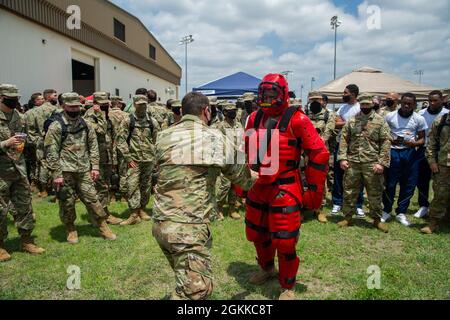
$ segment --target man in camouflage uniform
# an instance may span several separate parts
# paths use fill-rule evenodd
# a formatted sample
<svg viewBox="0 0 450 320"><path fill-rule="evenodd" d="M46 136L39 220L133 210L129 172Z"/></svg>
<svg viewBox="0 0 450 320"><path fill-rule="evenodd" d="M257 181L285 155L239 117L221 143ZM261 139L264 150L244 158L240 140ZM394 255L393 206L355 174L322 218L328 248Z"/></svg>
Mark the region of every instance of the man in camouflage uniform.
<svg viewBox="0 0 450 320"><path fill-rule="evenodd" d="M172 103L177 100L171 99L169 99L166 103L167 119L164 126L163 125L162 129L165 129L175 124L175 116L173 111L172 110Z"/></svg>
<svg viewBox="0 0 450 320"><path fill-rule="evenodd" d="M255 94L251 92L246 92L242 97L242 102L243 100L244 107L243 111L241 115L238 115L238 119L242 125L244 127L245 127L247 119L250 114L255 111L257 107L255 101Z"/></svg>
<svg viewBox="0 0 450 320"><path fill-rule="evenodd" d="M333 134L335 127L335 116L334 112L331 112L324 107L324 102L323 97L320 93L316 92L311 92L309 96L309 107L306 113L309 118L322 139L328 147L328 143ZM326 223L327 219L326 214L320 209L315 212L316 215L319 222ZM326 202L326 198L327 190L324 193L324 203Z"/></svg>
<svg viewBox="0 0 450 320"><path fill-rule="evenodd" d="M44 155L44 140L45 136L44 125L45 121L50 118L53 114L61 111L57 102L57 91L52 89L46 89L44 95L46 102L38 108L35 108L29 111L26 116L27 132L28 135L27 140L28 143L36 147L36 155L38 167L38 181L39 179L38 187L40 192L39 197L44 198L48 196L48 191L51 187L50 181L51 179L51 173L49 172L47 160Z"/></svg>
<svg viewBox="0 0 450 320"><path fill-rule="evenodd" d="M117 149L117 140L122 124L130 115L122 110L124 105L122 98L117 96L111 96L111 109L109 113L109 117L112 123L113 131L113 148L115 155L117 158L117 166L115 174L118 174L119 178L119 186L114 186L116 190L115 198L120 201L124 196L126 199L127 193L126 183L127 175L128 165L125 161L120 155Z"/></svg>
<svg viewBox="0 0 450 320"><path fill-rule="evenodd" d="M241 199L238 199L236 193L233 189L231 181L221 174L216 183L216 194L218 209L219 210L218 217L219 221L223 219L224 206L228 203L228 210L231 218L236 220L240 219L239 208L243 206ZM226 103L223 110L224 116L224 121L214 124L212 128L218 129L225 135L233 133L232 139L236 140L243 136L245 130L237 118L237 109L235 105L231 103Z"/></svg>
<svg viewBox="0 0 450 320"><path fill-rule="evenodd" d="M128 203L131 213L130 218L120 224L123 225L133 225L138 223L142 220L147 221L152 220L145 211L147 205L150 199L152 188L152 176L155 165L155 145L157 133L161 130L156 119L150 116L147 111L148 98L143 95L138 95L133 98L135 112L125 119L121 126L117 141L117 149L120 155L128 166L127 180L128 198Z"/></svg>
<svg viewBox="0 0 450 320"><path fill-rule="evenodd" d="M4 242L7 238L7 215L10 210L12 204L15 210L11 210L19 234L21 238L21 249L26 252L33 254L42 254L45 250L35 245L31 237L31 234L35 226L35 220L33 216L32 205L32 198L30 186L27 178L26 165L23 153L25 145L25 136L21 135L25 130L25 125L23 120L16 109L19 104L19 93L16 86L1 83L0 88L0 263L11 259L11 257L5 248Z"/></svg>
<svg viewBox="0 0 450 320"><path fill-rule="evenodd" d="M425 234L431 234L437 230L441 219L447 214L449 216L450 200L449 194L450 178L450 117L448 113L444 115L436 118L432 125L429 136L429 140L426 151L427 159L430 165L431 170L433 174L433 184L434 198L431 203L429 213L430 217L429 224L420 231Z"/></svg>
<svg viewBox="0 0 450 320"><path fill-rule="evenodd" d="M173 100L171 106L172 104L172 108L171 109L173 113L174 118L172 126L178 123L182 118L182 109L181 111L182 105L180 100Z"/></svg>
<svg viewBox="0 0 450 320"><path fill-rule="evenodd" d="M97 139L100 158L99 167L100 176L95 182L98 198L107 216L107 224L118 225L124 220L117 218L110 214L108 207L110 203L110 183L113 171L117 169L117 156L114 145L114 129L113 124L109 116L109 109L111 101L109 99L109 94L105 92L97 92L93 94L94 106L85 113L84 118L85 120L95 131ZM95 216L92 211L89 216Z"/></svg>
<svg viewBox="0 0 450 320"><path fill-rule="evenodd" d="M162 105L157 102L157 97L158 99L157 93L153 90L148 90L147 96L148 100L148 104L147 109L150 117L154 117L153 118L158 121L159 127L164 129L167 128L169 113L165 106Z"/></svg>
<svg viewBox="0 0 450 320"><path fill-rule="evenodd" d="M210 104L211 111L212 113L212 117L210 122L210 126L216 125L218 123L222 121L223 121L224 118L222 113L219 108L223 108L223 104L227 101L219 101L218 102L217 97L208 97Z"/></svg>
<svg viewBox="0 0 450 320"><path fill-rule="evenodd" d="M64 111L59 116L49 127L45 140L44 146L49 167L53 173L53 183L56 190L60 208L60 217L67 229L67 241L72 244L78 243L78 236L75 226L76 215L75 206L77 196L84 203L91 218L99 229L101 236L107 240L115 240L116 236L111 231L106 223L107 215L98 198L94 183L100 176L99 167L100 157L95 129L80 116L81 106L78 93L64 93L62 97Z"/></svg>
<svg viewBox="0 0 450 320"><path fill-rule="evenodd" d="M251 188L255 181L245 164L227 164L236 162L226 161L224 150L236 150L231 142L216 130L210 128L206 125L211 119L211 113L208 99L200 93L188 93L183 100L183 117L180 123L160 133L157 140L157 164L159 168L159 176L155 194L153 234L175 273L176 287L172 295L172 299L190 299L195 300L206 299L211 295L213 288L213 280L211 268L211 252L212 240L210 226L210 216L214 209L214 185L218 176L222 173L234 184L239 185L242 189L247 190Z"/></svg>
<svg viewBox="0 0 450 320"><path fill-rule="evenodd" d="M370 215L374 220L373 225L380 230L384 232L388 232L388 226L381 222L382 210L382 195L384 187L384 170L390 166L390 156L391 140L389 127L385 120L373 110L372 96L364 93L360 95L359 100L361 107L361 112L347 122L343 128L339 147L338 160L343 171L345 171L344 178L344 194L343 211L345 219L337 224L343 227L352 226L352 216L356 209L356 202L361 189L362 183L367 190L370 209Z"/></svg>

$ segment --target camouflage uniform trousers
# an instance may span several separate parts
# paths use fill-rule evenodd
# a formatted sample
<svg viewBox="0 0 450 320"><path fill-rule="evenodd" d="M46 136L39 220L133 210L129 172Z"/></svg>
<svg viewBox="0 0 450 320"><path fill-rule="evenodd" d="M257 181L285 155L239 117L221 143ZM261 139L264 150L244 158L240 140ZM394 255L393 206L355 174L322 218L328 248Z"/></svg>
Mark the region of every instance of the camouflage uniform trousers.
<svg viewBox="0 0 450 320"><path fill-rule="evenodd" d="M175 274L176 284L175 292L171 295L173 299L180 299L203 300L208 298L211 294L213 290L213 280L211 266L211 255L212 239L210 230L208 224L185 224L168 221L154 222L152 233L170 264Z"/></svg>
<svg viewBox="0 0 450 320"><path fill-rule="evenodd" d="M154 163L150 162L136 162L138 168L129 168L127 176L128 202L129 208L132 210L141 209L145 209L150 200L152 187L152 176L154 167Z"/></svg>
<svg viewBox="0 0 450 320"><path fill-rule="evenodd" d="M90 175L90 172L80 173L75 173L63 172L64 184L57 192L57 197L59 201L61 221L65 224L71 224L75 222L76 218L75 204L78 196L86 207L89 215L94 219L105 218L106 214L98 198L94 183Z"/></svg>
<svg viewBox="0 0 450 320"><path fill-rule="evenodd" d="M381 218L382 214L382 195L384 188L384 174L374 174L373 169L374 163L363 163L349 162L349 169L345 172L343 184L344 196L342 212L347 219L350 219L356 211L358 195L361 193L361 185L363 184L367 191L370 211L369 214L372 218Z"/></svg>
<svg viewBox="0 0 450 320"><path fill-rule="evenodd" d="M32 198L30 187L28 179L17 173L7 179L0 179L0 241L5 241L8 235L7 226L7 215L9 211L14 219L15 225L20 235L30 235L35 226L35 219L33 215L32 206L31 202Z"/></svg>
<svg viewBox="0 0 450 320"><path fill-rule="evenodd" d="M118 161L119 162L118 169L119 172L118 173L120 178L119 187L119 192L123 197L127 196L127 189L128 191L127 182L127 178L128 164L123 159L119 158Z"/></svg>
<svg viewBox="0 0 450 320"><path fill-rule="evenodd" d="M97 181L95 181L95 186L97 191L97 195L100 202L102 204L103 208L107 208L110 203L110 192L109 194L110 187L110 183L113 170L113 166L109 164L100 164L99 169L100 175Z"/></svg>
<svg viewBox="0 0 450 320"><path fill-rule="evenodd" d="M217 179L216 184L216 196L218 208L221 209L223 208L225 204L228 204L230 208L235 207L238 201L238 198L232 187L231 181L222 175Z"/></svg>
<svg viewBox="0 0 450 320"><path fill-rule="evenodd" d="M433 175L433 185L434 197L431 203L429 214L431 215L429 216L441 220L446 214L446 212L448 216L450 209L450 197L449 190L450 182L449 184L450 176L450 167L444 166L439 165L439 172Z"/></svg>
<svg viewBox="0 0 450 320"><path fill-rule="evenodd" d="M47 160L46 160L44 155L44 151L42 150L43 146L40 149L38 146L37 153L37 178L39 183L42 190L50 189L50 178L51 176L49 168L48 170L48 165Z"/></svg>

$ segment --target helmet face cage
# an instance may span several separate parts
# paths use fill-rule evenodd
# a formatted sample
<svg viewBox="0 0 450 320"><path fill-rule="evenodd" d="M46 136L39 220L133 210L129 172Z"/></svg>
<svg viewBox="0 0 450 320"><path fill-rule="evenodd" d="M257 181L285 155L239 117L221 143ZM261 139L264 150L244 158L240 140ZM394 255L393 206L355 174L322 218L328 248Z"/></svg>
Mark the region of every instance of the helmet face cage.
<svg viewBox="0 0 450 320"><path fill-rule="evenodd" d="M258 94L258 103L260 107L265 108L281 108L289 103L289 93L288 85L285 79L282 75L278 74L270 74L265 76L262 82L259 87ZM276 96L271 101L267 101L266 97L268 91L276 91Z"/></svg>

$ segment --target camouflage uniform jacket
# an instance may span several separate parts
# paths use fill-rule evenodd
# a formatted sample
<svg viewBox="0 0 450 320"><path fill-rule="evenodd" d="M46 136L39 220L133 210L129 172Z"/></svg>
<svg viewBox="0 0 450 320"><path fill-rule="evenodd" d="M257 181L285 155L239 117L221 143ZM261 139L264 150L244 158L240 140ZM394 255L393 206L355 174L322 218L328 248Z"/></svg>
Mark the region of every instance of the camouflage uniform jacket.
<svg viewBox="0 0 450 320"><path fill-rule="evenodd" d="M153 218L157 221L169 221L179 223L195 224L210 223L210 214L215 212L215 187L216 179L221 173L233 183L240 186L245 190L249 190L253 185L255 180L251 176L249 169L245 164L229 164L224 155L227 150L235 150L231 142L223 134L205 125L197 116L185 115L177 125L161 132L158 136L156 148L157 150L158 182L156 187Z"/></svg>
<svg viewBox="0 0 450 320"><path fill-rule="evenodd" d="M54 179L61 177L63 172L78 173L84 173L93 170L99 170L99 162L100 158L96 134L94 128L86 121L87 128L83 129L81 118L74 120L68 120L67 116L63 113L63 120L67 127L68 134L66 139L62 142L62 128L59 122L56 121L51 124L45 138L45 144L46 156L50 170L52 170Z"/></svg>
<svg viewBox="0 0 450 320"><path fill-rule="evenodd" d="M37 149L43 150L44 138L45 138L44 125L45 121L55 112L61 112L62 110L57 106L55 106L48 102L45 102L42 106L32 109L28 112L25 115L26 124L28 137L27 138L28 143L35 145Z"/></svg>
<svg viewBox="0 0 450 320"><path fill-rule="evenodd" d="M335 129L335 121L336 123L335 113L324 108L318 113L314 114L313 112L309 111L307 115L322 138L325 142L328 141L333 134Z"/></svg>
<svg viewBox="0 0 450 320"><path fill-rule="evenodd" d="M156 102L152 102L147 105L147 111L151 117L153 117L158 123L160 127L165 127L165 123L167 123L168 113L168 109L167 111L166 107L162 106Z"/></svg>
<svg viewBox="0 0 450 320"><path fill-rule="evenodd" d="M438 132L442 117L443 116L436 118L432 125L429 135L429 142L427 146L427 157L429 164L438 164L442 166L450 167L450 117L448 114L446 121L446 125L442 126L440 134L438 137Z"/></svg>
<svg viewBox="0 0 450 320"><path fill-rule="evenodd" d="M113 142L114 132L112 121L109 119L107 119L105 113L101 111L96 111L92 108L87 110L84 116L84 118L94 129L96 133L100 157L100 164L117 165L117 156L114 150Z"/></svg>
<svg viewBox="0 0 450 320"><path fill-rule="evenodd" d="M376 163L388 168L390 165L390 154L391 142L390 129L384 118L373 111L368 117L360 113L348 121L343 128L340 143L338 157L338 161L345 160L360 163Z"/></svg>
<svg viewBox="0 0 450 320"><path fill-rule="evenodd" d="M13 136L18 133L23 133L25 130L25 123L17 110L14 110L11 114L7 115L2 111L0 111L0 178L9 176L10 174L14 174L18 171L23 177L27 177L25 159L23 153L18 153L14 147L6 147L4 142ZM11 121L8 121L9 117Z"/></svg>
<svg viewBox="0 0 450 320"><path fill-rule="evenodd" d="M147 114L145 118L138 118L134 113L130 116L135 118L135 127L130 137L130 130L131 122L129 116L122 122L117 139L117 148L119 155L123 158L126 163L130 163L132 160L136 162L153 162L155 158L155 145L157 134L160 130L159 124L155 118L151 117ZM153 129L150 128L150 120L153 126Z"/></svg>

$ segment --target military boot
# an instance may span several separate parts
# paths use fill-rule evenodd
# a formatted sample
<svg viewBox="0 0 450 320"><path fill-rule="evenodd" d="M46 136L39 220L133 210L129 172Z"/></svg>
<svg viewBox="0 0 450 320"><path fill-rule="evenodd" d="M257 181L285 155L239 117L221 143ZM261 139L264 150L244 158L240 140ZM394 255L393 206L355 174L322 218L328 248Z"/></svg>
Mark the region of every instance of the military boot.
<svg viewBox="0 0 450 320"><path fill-rule="evenodd" d="M262 269L254 274L250 277L249 282L254 285L261 285L265 283L272 278L274 278L277 276L277 272L275 268L273 268L267 271Z"/></svg>
<svg viewBox="0 0 450 320"><path fill-rule="evenodd" d="M114 225L121 225L119 224L123 222L123 219L118 218L114 216L110 213L108 208L104 208L105 213L107 214L107 218L106 220L107 224Z"/></svg>
<svg viewBox="0 0 450 320"><path fill-rule="evenodd" d="M353 226L353 222L351 218L345 218L345 219L339 222L338 225L341 227L346 227Z"/></svg>
<svg viewBox="0 0 450 320"><path fill-rule="evenodd" d="M67 241L71 244L77 244L79 241L77 232L74 224L72 223L66 225L67 231Z"/></svg>
<svg viewBox="0 0 450 320"><path fill-rule="evenodd" d="M387 233L389 232L388 225L384 223L382 223L380 218L376 218L373 223L374 227L375 227L379 230L385 233Z"/></svg>
<svg viewBox="0 0 450 320"><path fill-rule="evenodd" d="M117 239L116 235L111 231L106 222L106 218L99 218L98 220L99 230L102 237L106 240L110 240L112 241Z"/></svg>
<svg viewBox="0 0 450 320"><path fill-rule="evenodd" d="M279 300L295 300L295 294L294 290L290 289L283 289L279 297Z"/></svg>
<svg viewBox="0 0 450 320"><path fill-rule="evenodd" d="M0 262L5 262L11 260L11 255L9 254L5 248L4 243L3 241L0 241Z"/></svg>
<svg viewBox="0 0 450 320"><path fill-rule="evenodd" d="M139 215L140 209L138 209L133 211L128 219L120 223L121 226L132 225L133 225L137 224L141 222L141 219Z"/></svg>
<svg viewBox="0 0 450 320"><path fill-rule="evenodd" d="M139 212L139 218L140 216L141 220L146 221L151 221L152 219L145 211L144 209L140 209Z"/></svg>
<svg viewBox="0 0 450 320"><path fill-rule="evenodd" d="M43 198L49 197L48 196L48 195L47 191L43 190L45 191L41 191L38 195L38 197Z"/></svg>
<svg viewBox="0 0 450 320"><path fill-rule="evenodd" d="M28 253L33 254L41 254L45 252L45 250L44 249L39 247L36 245L35 244L30 234L24 234L22 235L21 236L21 250Z"/></svg>
<svg viewBox="0 0 450 320"><path fill-rule="evenodd" d="M322 211L316 211L315 213L317 217L317 220L322 223L326 223L328 222L326 214Z"/></svg>
<svg viewBox="0 0 450 320"><path fill-rule="evenodd" d="M435 218L431 217L429 221L428 225L421 229L420 231L425 234L432 234L438 229L439 225L439 220Z"/></svg>

